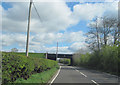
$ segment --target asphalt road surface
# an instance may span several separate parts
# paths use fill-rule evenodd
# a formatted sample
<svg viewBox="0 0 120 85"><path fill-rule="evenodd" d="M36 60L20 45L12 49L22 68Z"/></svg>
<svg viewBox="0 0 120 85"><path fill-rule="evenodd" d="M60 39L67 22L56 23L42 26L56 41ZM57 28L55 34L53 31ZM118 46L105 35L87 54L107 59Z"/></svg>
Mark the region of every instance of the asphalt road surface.
<svg viewBox="0 0 120 85"><path fill-rule="evenodd" d="M52 85L57 84L55 83L60 84L68 84L72 85L70 84L75 85L75 84L80 85L87 84L90 85L120 85L118 82L119 82L119 80L117 76L111 75L106 73L100 72L93 70L86 69L81 67L77 67L67 66L62 65L61 68L61 69L58 76L57 76Z"/></svg>

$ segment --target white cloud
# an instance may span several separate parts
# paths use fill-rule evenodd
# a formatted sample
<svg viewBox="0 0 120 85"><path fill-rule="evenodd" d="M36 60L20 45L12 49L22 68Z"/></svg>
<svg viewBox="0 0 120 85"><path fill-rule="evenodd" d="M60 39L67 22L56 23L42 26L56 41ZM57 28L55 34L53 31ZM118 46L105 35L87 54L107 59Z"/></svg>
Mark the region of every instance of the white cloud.
<svg viewBox="0 0 120 85"><path fill-rule="evenodd" d="M11 34L7 33L9 34L2 34L2 44L3 46L7 46L14 45L16 43L20 46L25 46L25 43L26 35L22 34Z"/></svg>
<svg viewBox="0 0 120 85"><path fill-rule="evenodd" d="M119 0L78 0L81 2L79 3L91 2L97 2L95 3L102 2L119 2Z"/></svg>
<svg viewBox="0 0 120 85"><path fill-rule="evenodd" d="M61 33L50 33L38 34L35 36L33 38L34 41L39 42L46 44L52 44L58 41L59 42L65 42L69 43L78 42L84 42L86 38L84 35L85 34L81 31L77 31L79 32L73 32L67 33L69 32Z"/></svg>
<svg viewBox="0 0 120 85"><path fill-rule="evenodd" d="M58 47L58 53L67 53L65 54L70 53L74 53L67 48L69 47ZM56 47L52 47L50 48L46 48L47 52L50 53L56 53Z"/></svg>
<svg viewBox="0 0 120 85"><path fill-rule="evenodd" d="M0 29L3 29L1 28L2 26L2 11L3 9L1 5L0 6Z"/></svg>
<svg viewBox="0 0 120 85"><path fill-rule="evenodd" d="M32 35L30 35L30 41L29 46L30 44L29 48L31 51L38 52L45 52L47 51L52 52L56 52L56 47L52 46L54 47L46 47L46 45L51 45L57 42L58 41L60 43L75 43L75 44L74 44L71 46L67 46L59 47L59 52L63 52L65 53L69 52L73 52L79 49L78 48L79 47L83 47L82 46L85 40L85 36L82 34L85 34L81 31L77 31L79 32L63 33L47 33ZM12 34L3 34L2 39L2 45L5 46L11 46L15 44L16 43L17 43L19 47L24 48L25 48L26 44L26 36L25 34L21 34L16 33ZM75 42L77 42L79 45L80 46L76 45L76 44ZM78 47L76 48L76 46Z"/></svg>
<svg viewBox="0 0 120 85"><path fill-rule="evenodd" d="M119 0L105 0L105 2L119 2Z"/></svg>
<svg viewBox="0 0 120 85"><path fill-rule="evenodd" d="M41 19L41 22L33 6L32 4L32 11L31 22L31 26L30 28L31 32L39 33L46 32L56 32L60 30L65 30L69 25L77 23L73 21L76 21L71 17L72 13L70 10L70 8L68 8L64 1L60 1L62 2L47 2L35 3L35 5L40 15ZM12 5L13 7L3 11L3 29L4 31L19 32L26 32L27 26L28 10L29 4L24 2L25 3L12 3Z"/></svg>
<svg viewBox="0 0 120 85"><path fill-rule="evenodd" d="M83 32L81 31L76 32L66 33L64 39L65 37L66 42L84 42L85 41L85 37Z"/></svg>
<svg viewBox="0 0 120 85"><path fill-rule="evenodd" d="M114 3L108 2L110 3L94 3L96 4L90 3L78 4L74 6L74 11L73 12L76 18L79 18L81 20L92 20L94 17L99 16L100 17L104 15L105 14L114 16L115 14L116 17L118 10L118 2L112 2ZM113 13L114 15L112 15Z"/></svg>
<svg viewBox="0 0 120 85"><path fill-rule="evenodd" d="M96 16L102 16L104 13L110 15L115 15L116 17L118 8L118 4L117 2L111 3L98 3L94 4L90 3L80 4L75 5L73 9L74 9L74 12L70 11L70 8L68 8L64 1L60 1L62 2L45 2L35 3L35 5L40 15L41 19L41 22L39 19L35 10L33 6L32 5L32 9L31 24L30 31L36 33L41 33L56 32L61 30L65 30L70 26L78 23L78 21L83 20L90 20L94 18ZM3 26L3 31L12 32L26 32L27 30L27 26L28 10L29 6L28 2L19 3L17 2L11 2L11 3L13 7L8 9L9 10L3 10L3 16L2 23L3 21L2 28Z"/></svg>
<svg viewBox="0 0 120 85"><path fill-rule="evenodd" d="M26 27L27 23L26 21L19 22L14 20L11 20L7 18L3 18L2 23L3 23L2 26L2 30L8 32L27 32L27 25Z"/></svg>
<svg viewBox="0 0 120 85"><path fill-rule="evenodd" d="M68 48L74 52L79 50L83 48L83 49L87 47L87 44L84 42L76 42L74 43Z"/></svg>
<svg viewBox="0 0 120 85"><path fill-rule="evenodd" d="M56 32L61 30L65 30L70 26L78 23L78 21L83 20L91 20L96 16L102 16L103 14L112 15L112 16L115 15L115 17L118 13L117 14L118 8L118 4L117 2L109 3L98 3L94 4L90 3L78 4L74 6L74 10L73 12L71 11L70 10L65 3L65 1L62 1L58 2L36 2L35 5L40 15L41 19L41 22L39 19L33 6L32 7L32 14L30 31L33 32L41 33L46 32L44 33L51 32ZM3 26L3 31L14 32L26 32L27 30L27 23L28 13L29 3L27 2L20 3L18 2L11 2L11 3L13 7L8 9L9 10L3 10Z"/></svg>
<svg viewBox="0 0 120 85"><path fill-rule="evenodd" d="M102 27L103 21L99 16L98 18L97 16L96 21L92 21L88 23L87 24L88 27L92 27L95 28L96 26L97 25L97 27ZM97 23L97 24L96 24L96 23Z"/></svg>

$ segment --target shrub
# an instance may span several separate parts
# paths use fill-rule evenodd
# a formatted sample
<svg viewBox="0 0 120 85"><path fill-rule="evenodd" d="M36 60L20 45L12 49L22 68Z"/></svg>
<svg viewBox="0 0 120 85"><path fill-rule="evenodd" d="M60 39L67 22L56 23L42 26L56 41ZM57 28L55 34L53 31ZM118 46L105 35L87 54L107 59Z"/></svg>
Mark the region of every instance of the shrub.
<svg viewBox="0 0 120 85"><path fill-rule="evenodd" d="M23 78L25 79L30 78L28 77L32 75L31 74L35 73L39 73L50 69L54 67L58 67L58 65L56 61L48 60L49 59L38 58L28 57L19 55L12 53L2 53L2 73L3 71L2 76L2 82L5 83L12 82L19 78Z"/></svg>
<svg viewBox="0 0 120 85"><path fill-rule="evenodd" d="M117 46L107 46L103 48L102 49L100 53L101 55L101 64L103 68L103 70L110 72L116 72L118 69L118 50Z"/></svg>
<svg viewBox="0 0 120 85"><path fill-rule="evenodd" d="M118 50L119 52L119 47L118 47L114 45L115 46L105 46L99 51L94 51L94 52L90 54L86 53L88 54L82 54L78 53L73 56L74 64L74 65L81 66L82 66L95 69L100 70L107 72L110 72L111 73L120 75L120 68L119 70L118 65L120 65L120 58L118 52L119 54Z"/></svg>
<svg viewBox="0 0 120 85"><path fill-rule="evenodd" d="M70 59L64 58L65 59L60 59L59 62L65 64L70 65Z"/></svg>

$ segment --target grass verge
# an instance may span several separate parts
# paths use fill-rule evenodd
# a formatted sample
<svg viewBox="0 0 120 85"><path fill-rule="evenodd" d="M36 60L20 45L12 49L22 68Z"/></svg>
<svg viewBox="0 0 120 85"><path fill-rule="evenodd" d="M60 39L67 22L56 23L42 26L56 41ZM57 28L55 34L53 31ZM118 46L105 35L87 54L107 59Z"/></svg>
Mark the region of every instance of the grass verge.
<svg viewBox="0 0 120 85"><path fill-rule="evenodd" d="M50 70L39 73L34 74L29 78L26 80L22 79L24 78L17 79L14 83L35 83L42 84L43 83L44 84L48 82L56 72L58 69L59 68L54 68L50 69Z"/></svg>

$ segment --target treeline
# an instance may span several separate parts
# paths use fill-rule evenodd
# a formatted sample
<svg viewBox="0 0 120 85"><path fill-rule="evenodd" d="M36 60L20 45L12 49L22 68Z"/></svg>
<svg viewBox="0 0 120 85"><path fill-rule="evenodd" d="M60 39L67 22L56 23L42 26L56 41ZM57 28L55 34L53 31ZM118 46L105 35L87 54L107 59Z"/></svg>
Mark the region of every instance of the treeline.
<svg viewBox="0 0 120 85"><path fill-rule="evenodd" d="M112 73L118 75L120 75L120 67L119 69L120 61L120 28L119 30L120 26L120 23L117 18L106 16L99 18L98 17L94 19L93 20L89 25L90 30L89 31L87 34L86 44L87 42L88 44L88 49L90 49L91 50L87 53L84 52L84 54L79 51L80 52L75 53L73 57L73 61L74 65L81 66L82 66L95 69L103 71Z"/></svg>
<svg viewBox="0 0 120 85"><path fill-rule="evenodd" d="M26 80L33 74L39 73L49 70L53 68L57 68L59 67L56 61L49 60L47 59L40 58L34 57L36 58L31 57L27 57L22 55L18 55L14 53L2 53L2 81L3 85L5 83L11 83L18 79L18 78L22 78Z"/></svg>
<svg viewBox="0 0 120 85"><path fill-rule="evenodd" d="M120 62L120 58L118 56L118 47L114 45L115 46L106 46L101 49L101 51L95 51L92 53L81 54L77 53L73 56L73 61L74 65L78 66L82 66L85 67L99 70L112 73L113 74L120 75L120 67L119 69Z"/></svg>
<svg viewBox="0 0 120 85"><path fill-rule="evenodd" d="M119 30L120 26L120 23L118 19L114 17L105 16L103 17L97 17L90 22L92 23L89 23L88 28L89 26L89 31L90 32L86 33L87 37L86 42L87 43L89 44L89 48L92 50L100 50L103 46L112 45L118 45L120 40L119 41L120 37L120 28Z"/></svg>

